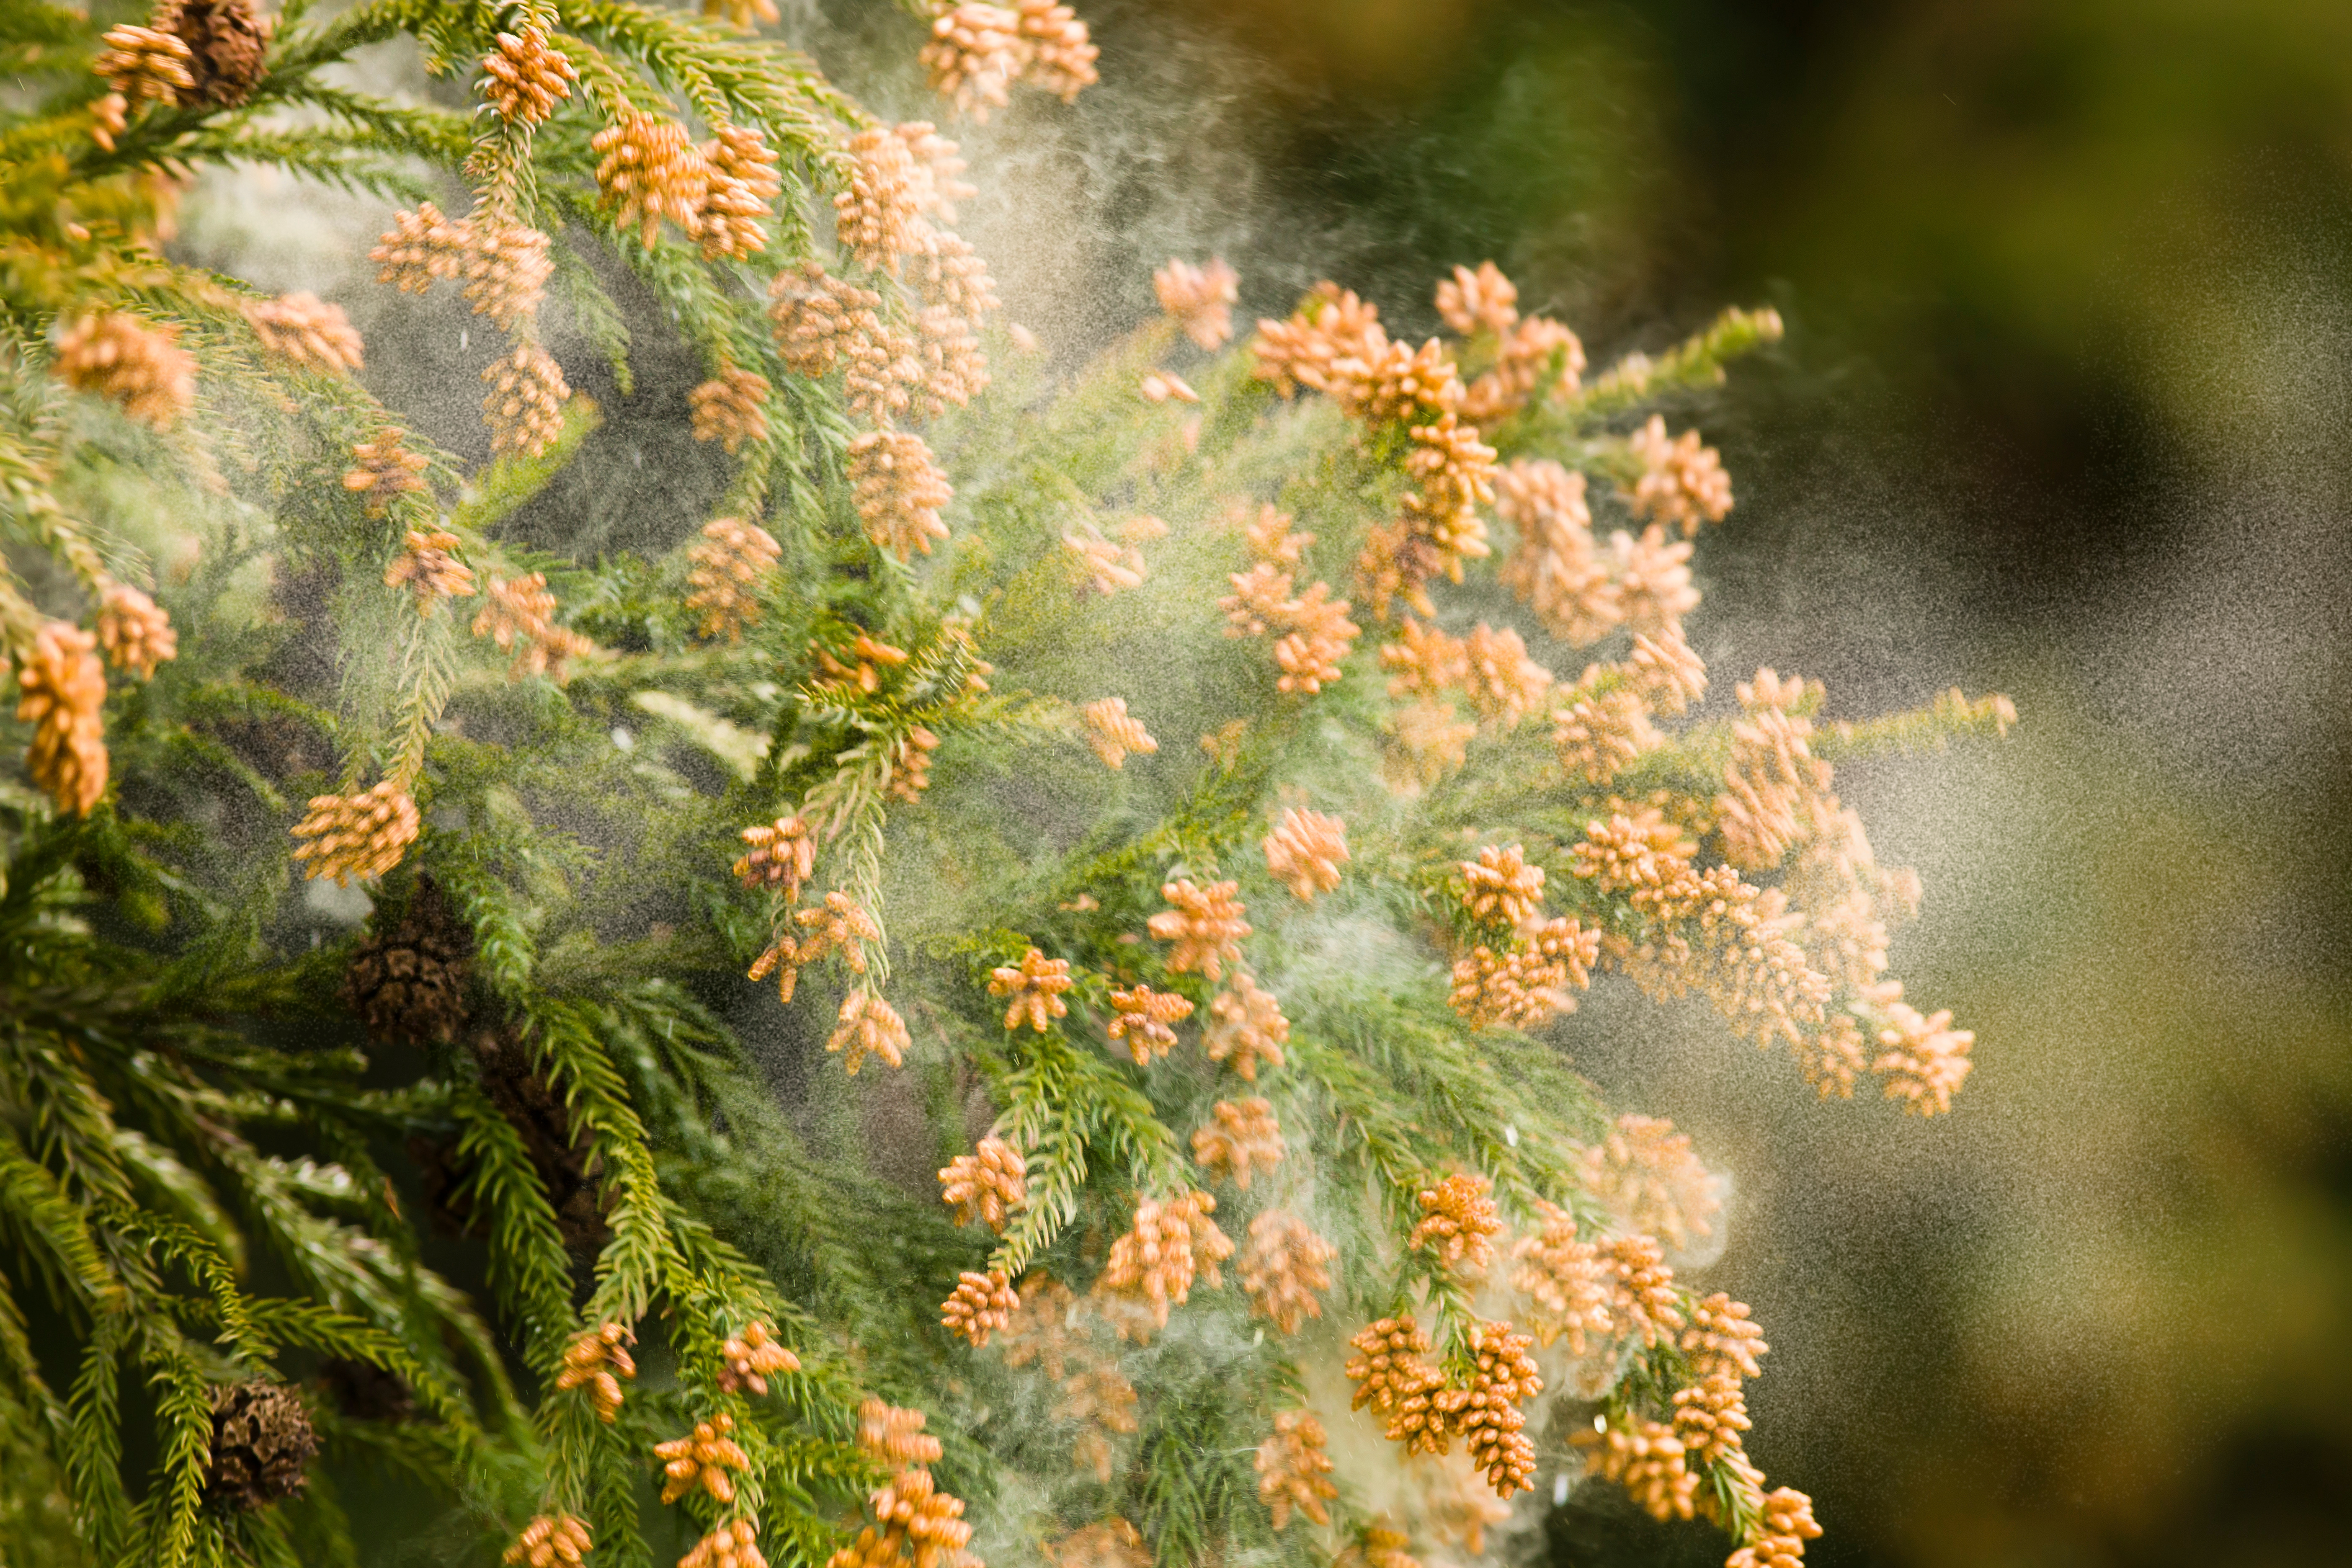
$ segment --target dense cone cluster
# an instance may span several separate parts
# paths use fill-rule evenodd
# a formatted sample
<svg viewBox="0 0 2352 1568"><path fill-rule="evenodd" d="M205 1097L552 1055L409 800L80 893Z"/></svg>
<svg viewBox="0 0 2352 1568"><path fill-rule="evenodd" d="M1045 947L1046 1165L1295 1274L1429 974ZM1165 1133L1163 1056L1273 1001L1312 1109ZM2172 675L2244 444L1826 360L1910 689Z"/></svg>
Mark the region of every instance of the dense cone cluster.
<svg viewBox="0 0 2352 1568"><path fill-rule="evenodd" d="M1067 959L1046 959L1039 949L1030 948L1018 965L994 968L988 988L991 995L1009 998L1003 1023L1008 1031L1027 1024L1034 1032L1043 1033L1053 1020L1066 1016L1068 1008L1062 996L1075 985Z"/></svg>
<svg viewBox="0 0 2352 1568"><path fill-rule="evenodd" d="M480 378L491 387L481 405L495 452L528 458L541 456L555 445L562 431L562 406L571 392L557 361L536 342L518 342L507 354L485 367Z"/></svg>
<svg viewBox="0 0 2352 1568"><path fill-rule="evenodd" d="M730 456L740 454L746 446L766 441L769 428L765 407L773 389L771 383L758 373L737 367L695 387L689 394L693 438L699 442L719 441Z"/></svg>
<svg viewBox="0 0 2352 1568"><path fill-rule="evenodd" d="M420 832L420 820L415 804L400 779L387 778L357 796L320 795L310 798L307 814L291 830L299 842L292 857L304 864L306 877L330 879L340 884L382 876L396 866Z"/></svg>
<svg viewBox="0 0 2352 1568"><path fill-rule="evenodd" d="M1139 721L1129 714L1124 698L1107 698L1085 705L1079 711L1091 746L1108 766L1118 770L1129 754L1150 754L1158 752L1158 743Z"/></svg>
<svg viewBox="0 0 2352 1568"><path fill-rule="evenodd" d="M1480 1323L1473 1340L1474 1363L1467 1386L1447 1387L1434 1400L1450 1431L1465 1437L1472 1461L1485 1474L1496 1493L1504 1499L1532 1486L1537 1459L1532 1443L1525 1435L1526 1416L1520 1406L1541 1392L1544 1383L1528 1350L1533 1340L1503 1322Z"/></svg>
<svg viewBox="0 0 2352 1568"><path fill-rule="evenodd" d="M1221 1264L1233 1255L1234 1246L1210 1217L1217 1204L1207 1193L1193 1191L1168 1199L1139 1198L1131 1230L1116 1239L1095 1289L1098 1293L1143 1305L1156 1328L1165 1330L1171 1307L1184 1303L1196 1279L1204 1279L1212 1286L1222 1285Z"/></svg>
<svg viewBox="0 0 2352 1568"><path fill-rule="evenodd" d="M380 265L379 280L407 293L425 294L436 280L456 281L474 310L507 331L537 313L554 267L548 235L494 212L478 212L462 219L449 220L430 202L423 202L415 212L401 211L369 256ZM517 351L536 345L518 343Z"/></svg>
<svg viewBox="0 0 2352 1568"><path fill-rule="evenodd" d="M342 478L344 489L362 496L365 511L372 517L382 517L401 496L425 492L428 487L424 476L430 464L426 456L406 450L404 432L387 428L373 440L356 444L352 448L352 467Z"/></svg>
<svg viewBox="0 0 2352 1568"><path fill-rule="evenodd" d="M625 1397L620 1383L635 1377L635 1365L625 1346L635 1336L624 1323L609 1321L577 1334L566 1348L555 1384L559 1391L583 1387L600 1420L609 1424L615 1420Z"/></svg>
<svg viewBox="0 0 2352 1568"><path fill-rule="evenodd" d="M177 657L178 638L166 612L141 590L110 579L101 582L96 629L97 643L114 666L143 679L152 678L160 664Z"/></svg>
<svg viewBox="0 0 2352 1568"><path fill-rule="evenodd" d="M1222 977L1225 964L1240 960L1240 940L1253 930L1244 918L1245 907L1235 896L1238 883L1228 880L1201 886L1184 878L1161 888L1162 898L1175 908L1152 915L1147 923L1151 936L1172 944L1167 958L1168 968L1174 973L1198 973L1213 983Z"/></svg>
<svg viewBox="0 0 2352 1568"><path fill-rule="evenodd" d="M1205 267L1197 267L1180 258L1172 258L1153 275L1153 287L1161 308L1201 349L1213 352L1234 335L1230 310L1238 299L1238 279L1234 269L1220 258L1212 258Z"/></svg>
<svg viewBox="0 0 2352 1568"><path fill-rule="evenodd" d="M761 528L736 518L719 518L702 527L700 541L688 550L689 591L686 608L699 614L698 634L705 638L725 637L730 642L740 641L744 629L761 618L759 584L781 554L780 544Z"/></svg>
<svg viewBox="0 0 2352 1568"><path fill-rule="evenodd" d="M769 1391L768 1375L801 1370L801 1362L793 1351L773 1340L770 1325L757 1319L721 1344L721 1367L715 1380L721 1391L765 1395Z"/></svg>
<svg viewBox="0 0 2352 1568"><path fill-rule="evenodd" d="M1696 534L1703 523L1720 522L1733 506L1730 480L1714 449L1703 446L1696 429L1669 439L1663 416L1654 416L1629 439L1630 451L1643 464L1643 471L1626 498L1633 513L1648 521L1679 528L1686 538Z"/></svg>
<svg viewBox="0 0 2352 1568"><path fill-rule="evenodd" d="M106 47L93 62L92 70L106 79L115 95L133 105L146 101L176 102L183 94L194 95L196 83L190 68L193 55L186 42L172 32L128 23L110 29L102 37Z"/></svg>
<svg viewBox="0 0 2352 1568"><path fill-rule="evenodd" d="M848 469L856 509L874 543L903 561L930 551L933 541L947 538L949 531L940 513L954 494L922 438L908 432L879 429L861 435L850 443Z"/></svg>
<svg viewBox="0 0 2352 1568"><path fill-rule="evenodd" d="M150 325L125 312L109 312L84 316L58 336L53 365L56 374L72 388L102 395L120 405L129 416L157 429L168 429L194 405L195 358L178 346L179 328L170 324Z"/></svg>
<svg viewBox="0 0 2352 1568"><path fill-rule="evenodd" d="M841 1005L834 1029L826 1039L826 1051L842 1055L845 1073L855 1076L867 1055L877 1056L891 1068L900 1067L912 1042L903 1019L877 992L861 986L849 992Z"/></svg>
<svg viewBox="0 0 2352 1568"><path fill-rule="evenodd" d="M1424 1359L1432 1347L1426 1332L1411 1315L1378 1320L1359 1331L1349 1342L1359 1353L1346 1364L1345 1373L1356 1385L1350 1409L1370 1408L1387 1416L1386 1436L1405 1445L1408 1452L1444 1452L1448 1438L1433 1403L1444 1376Z"/></svg>
<svg viewBox="0 0 2352 1568"><path fill-rule="evenodd" d="M1258 985L1251 974L1237 973L1231 986L1219 992L1212 1000L1210 1022L1203 1035L1203 1047L1211 1059L1224 1065L1245 1081L1255 1082L1260 1065L1276 1068L1284 1065L1283 1045L1288 1040L1290 1026L1276 997Z"/></svg>
<svg viewBox="0 0 2352 1568"><path fill-rule="evenodd" d="M1211 1121L1194 1131L1192 1141L1195 1161L1211 1175L1231 1181L1244 1191L1251 1185L1253 1169L1269 1172L1284 1158L1284 1142L1270 1103L1263 1098L1253 1097L1237 1101L1219 1100L1212 1108Z"/></svg>
<svg viewBox="0 0 2352 1568"><path fill-rule="evenodd" d="M1098 79L1095 63L1099 52L1091 43L1087 26L1069 7L1049 0L1016 0L1008 7L970 0L962 4L940 4L920 56L933 89L976 120L986 121L992 109L1006 107L1008 88L1016 81L1030 83L1067 101Z"/></svg>
<svg viewBox="0 0 2352 1568"><path fill-rule="evenodd" d="M1114 1014L1105 1026L1109 1040L1125 1045L1138 1066L1144 1066L1174 1047L1178 1041L1171 1026L1191 1016L1195 1007L1188 998L1171 993L1157 992L1139 983L1133 987L1114 989L1111 994Z"/></svg>
<svg viewBox="0 0 2352 1568"><path fill-rule="evenodd" d="M579 79L575 68L564 52L551 47L541 30L527 26L520 34L501 32L496 36L496 48L483 58L478 89L501 120L529 127L546 121Z"/></svg>
<svg viewBox="0 0 2352 1568"><path fill-rule="evenodd" d="M655 1445L654 1456L664 1462L661 1501L668 1505L698 1489L721 1505L733 1502L736 1491L735 1476L750 1468L750 1456L730 1436L735 1426L732 1416L722 1412L696 1426L689 1435Z"/></svg>
<svg viewBox="0 0 2352 1568"><path fill-rule="evenodd" d="M483 608L471 626L473 636L488 637L500 651L514 654L509 679L519 680L543 674L560 682L565 678L568 662L595 650L588 638L552 620L558 605L541 572L519 579L490 579Z"/></svg>
<svg viewBox="0 0 2352 1568"><path fill-rule="evenodd" d="M956 1289L941 1306L941 1325L976 1348L985 1346L992 1331L1006 1328L1022 1300L1001 1271L985 1272L961 1271Z"/></svg>
<svg viewBox="0 0 2352 1568"><path fill-rule="evenodd" d="M1622 1487L1644 1511L1660 1520L1694 1518L1699 1476L1688 1468L1685 1447L1667 1424L1644 1419L1612 1423L1602 1431L1578 1430L1570 1440L1586 1452L1588 1473Z"/></svg>
<svg viewBox="0 0 2352 1568"><path fill-rule="evenodd" d="M1305 1410L1277 1412L1273 1431L1257 1449L1255 1461L1261 1501L1268 1507L1274 1530L1285 1530L1294 1510L1321 1526L1330 1524L1328 1502L1338 1496L1336 1485L1328 1479L1333 1465L1327 1453L1328 1436L1319 1420Z"/></svg>
<svg viewBox="0 0 2352 1568"><path fill-rule="evenodd" d="M943 1448L938 1438L924 1432L928 1418L923 1411L893 1406L877 1398L867 1398L859 1408L856 1444L865 1454L896 1468L931 1464L942 1458Z"/></svg>
<svg viewBox="0 0 2352 1568"><path fill-rule="evenodd" d="M1585 1188L1628 1229L1661 1238L1669 1247L1686 1247L1694 1238L1710 1236L1722 1202L1716 1183L1694 1154L1688 1135L1677 1132L1671 1121L1633 1114L1621 1116L1601 1141L1584 1152L1583 1171Z"/></svg>
<svg viewBox="0 0 2352 1568"><path fill-rule="evenodd" d="M797 901L801 887L814 873L815 848L814 832L804 819L795 815L742 829L740 835L748 852L735 862L732 872L746 888L777 889L787 905Z"/></svg>
<svg viewBox="0 0 2352 1568"><path fill-rule="evenodd" d="M561 1514L534 1516L503 1554L501 1560L507 1568L579 1568L593 1547L593 1536L586 1522L573 1515Z"/></svg>
<svg viewBox="0 0 2352 1568"><path fill-rule="evenodd" d="M757 1546L758 1525L755 1520L739 1517L705 1534L679 1561L677 1568L768 1568L767 1561Z"/></svg>
<svg viewBox="0 0 2352 1568"><path fill-rule="evenodd" d="M982 1140L974 1153L958 1156L938 1173L943 1203L954 1210L958 1225L982 1223L1001 1236L1005 1229L1009 1214L1023 1207L1026 1201L1025 1165L1020 1151L992 1134Z"/></svg>
<svg viewBox="0 0 2352 1568"><path fill-rule="evenodd" d="M1318 894L1335 890L1341 879L1340 867L1349 858L1345 823L1339 817L1309 810L1290 807L1262 844L1270 874L1304 902L1311 903Z"/></svg>
<svg viewBox="0 0 2352 1568"><path fill-rule="evenodd" d="M1408 1244L1412 1250L1432 1250L1441 1267L1458 1277L1481 1275L1493 1261L1493 1238L1503 1227L1492 1196L1492 1181L1485 1175L1472 1173L1455 1173L1416 1194L1423 1215L1414 1226Z"/></svg>
<svg viewBox="0 0 2352 1568"><path fill-rule="evenodd" d="M363 367L364 344L341 308L304 290L247 304L243 312L266 350L297 366L325 374L348 374Z"/></svg>
<svg viewBox="0 0 2352 1568"><path fill-rule="evenodd" d="M1306 1222L1278 1209L1269 1209L1252 1221L1247 1242L1237 1262L1237 1274L1254 1315L1269 1320L1283 1335L1296 1334L1305 1321L1322 1315L1321 1295L1332 1287L1328 1266L1339 1253Z"/></svg>
<svg viewBox="0 0 2352 1568"><path fill-rule="evenodd" d="M1292 594L1292 576L1262 561L1246 573L1232 574L1233 593L1219 601L1228 618L1228 636L1270 636L1272 658L1276 667L1276 689L1286 694L1310 696L1342 678L1342 665L1361 628L1348 618L1349 602L1331 597L1328 584L1318 581L1301 594Z"/></svg>
<svg viewBox="0 0 2352 1568"><path fill-rule="evenodd" d="M475 574L457 557L460 542L455 534L440 528L425 531L411 529L404 531L403 547L384 571L384 585L407 590L419 614L430 616L443 600L476 595Z"/></svg>
<svg viewBox="0 0 2352 1568"><path fill-rule="evenodd" d="M1541 1345L1565 1339L1571 1353L1579 1357L1613 1328L1609 1308L1612 1294L1608 1274L1595 1245L1580 1240L1574 1215L1549 1202L1537 1204L1538 1231L1513 1243L1511 1286L1528 1300L1524 1318Z"/></svg>

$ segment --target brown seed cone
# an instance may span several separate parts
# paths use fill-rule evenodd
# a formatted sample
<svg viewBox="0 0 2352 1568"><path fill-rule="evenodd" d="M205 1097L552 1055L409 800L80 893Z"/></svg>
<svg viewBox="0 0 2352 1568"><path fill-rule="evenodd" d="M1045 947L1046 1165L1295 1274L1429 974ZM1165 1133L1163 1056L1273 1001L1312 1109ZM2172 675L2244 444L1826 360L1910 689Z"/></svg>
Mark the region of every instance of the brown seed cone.
<svg viewBox="0 0 2352 1568"><path fill-rule="evenodd" d="M322 1362L319 1369L320 1383L340 1414L351 1420L395 1425L415 1419L417 1408L413 1390L404 1379L366 1362L334 1356Z"/></svg>
<svg viewBox="0 0 2352 1568"><path fill-rule="evenodd" d="M536 1070L530 1048L508 1029L476 1029L466 1040L479 1067L482 1086L494 1105L522 1136L525 1149L555 1214L559 1234L574 1254L595 1252L609 1237L599 1200L600 1163L593 1157L586 1130L574 1128L569 1106Z"/></svg>
<svg viewBox="0 0 2352 1568"><path fill-rule="evenodd" d="M37 629L33 650L16 672L20 693L16 717L36 726L25 765L36 784L50 795L61 810L86 814L104 794L110 768L100 712L106 693L104 671L94 651L96 637L65 622L48 622Z"/></svg>
<svg viewBox="0 0 2352 1568"><path fill-rule="evenodd" d="M124 312L85 315L59 336L53 363L54 373L76 390L98 394L119 403L129 416L160 430L167 429L194 405L196 364L193 355L177 346L178 326L167 324L150 325Z"/></svg>
<svg viewBox="0 0 2352 1568"><path fill-rule="evenodd" d="M188 47L191 87L181 91L178 100L184 104L202 102L229 107L245 102L261 78L270 34L269 20L257 15L250 0L162 0L151 20L155 29L178 37Z"/></svg>
<svg viewBox="0 0 2352 1568"><path fill-rule="evenodd" d="M239 1510L256 1510L305 1490L308 1464L317 1451L317 1441L303 1404L289 1388L255 1382L216 1387L213 1393L212 1436L205 1474L205 1491L210 1497Z"/></svg>
<svg viewBox="0 0 2352 1568"><path fill-rule="evenodd" d="M388 932L380 932L361 944L346 967L341 999L360 1017L372 1040L452 1043L471 1021L466 984L472 934L453 910L436 879L420 873L402 921Z"/></svg>

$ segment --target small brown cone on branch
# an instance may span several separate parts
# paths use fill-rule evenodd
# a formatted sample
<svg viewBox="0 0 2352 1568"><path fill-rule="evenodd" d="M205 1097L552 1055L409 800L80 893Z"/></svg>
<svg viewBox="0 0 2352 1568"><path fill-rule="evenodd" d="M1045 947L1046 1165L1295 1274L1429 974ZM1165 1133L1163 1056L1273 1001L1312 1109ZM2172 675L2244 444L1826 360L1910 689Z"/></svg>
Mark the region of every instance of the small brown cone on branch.
<svg viewBox="0 0 2352 1568"><path fill-rule="evenodd" d="M263 75L270 32L269 21L258 16L250 0L162 0L151 19L154 28L179 37L190 50L186 68L193 81L180 92L179 102L234 106L246 101Z"/></svg>
<svg viewBox="0 0 2352 1568"><path fill-rule="evenodd" d="M434 877L419 875L401 921L389 931L380 931L358 946L345 970L341 999L358 1015L373 1041L453 1043L470 1022L466 979L472 938Z"/></svg>
<svg viewBox="0 0 2352 1568"><path fill-rule="evenodd" d="M213 1392L212 1434L205 1477L205 1494L235 1509L250 1512L303 1492L307 1484L307 1468L317 1450L317 1441L307 1411L291 1389L266 1383L254 1382L221 1386Z"/></svg>

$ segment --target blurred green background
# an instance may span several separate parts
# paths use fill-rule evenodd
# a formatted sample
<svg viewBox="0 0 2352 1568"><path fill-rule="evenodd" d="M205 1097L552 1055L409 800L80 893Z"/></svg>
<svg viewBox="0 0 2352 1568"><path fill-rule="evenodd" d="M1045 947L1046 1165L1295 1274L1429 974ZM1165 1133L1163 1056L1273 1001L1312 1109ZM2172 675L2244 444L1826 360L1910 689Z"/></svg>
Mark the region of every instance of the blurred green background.
<svg viewBox="0 0 2352 1568"><path fill-rule="evenodd" d="M1731 1044L1704 1022L1596 1000L1568 1031L1581 1063L1625 1105L1675 1117L1738 1181L1731 1248L1710 1278L1754 1302L1777 1347L1754 1391L1756 1458L1819 1501L1821 1564L2322 1563L2348 1556L2341 1504L2352 1478L2352 1082L2346 1026L2347 480L2352 480L2352 6L2311 0L1839 0L1528 5L1476 0L1094 0L1106 83L1062 123L1031 107L972 139L978 163L1015 163L1089 221L1046 245L987 210L978 224L1014 303L1052 300L1065 341L1134 320L1159 258L1220 247L1243 268L1245 309L1276 313L1322 275L1360 289L1406 329L1429 330L1433 279L1490 256L1605 357L1668 342L1727 302L1777 304L1792 329L1785 350L1696 415L1738 480L1739 510L1700 551L1708 597L1693 634L1723 683L1761 663L1828 679L1835 712L1916 702L1946 684L2013 693L2026 721L2003 748L1847 772L1840 785L1876 826L1882 857L1921 868L1928 905L1895 952L1915 998L1976 1028L1978 1069L1952 1118L1923 1126L1878 1103L1815 1104L1787 1063ZM1553 1563L1719 1561L1720 1543L1579 1499L1548 1533ZM877 41L845 6L841 50Z"/></svg>

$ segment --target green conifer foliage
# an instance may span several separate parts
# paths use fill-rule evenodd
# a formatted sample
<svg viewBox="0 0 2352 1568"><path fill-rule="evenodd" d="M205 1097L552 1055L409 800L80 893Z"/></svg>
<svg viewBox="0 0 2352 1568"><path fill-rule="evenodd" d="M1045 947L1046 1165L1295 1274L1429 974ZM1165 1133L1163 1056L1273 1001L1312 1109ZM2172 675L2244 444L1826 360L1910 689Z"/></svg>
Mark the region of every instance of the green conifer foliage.
<svg viewBox="0 0 2352 1568"><path fill-rule="evenodd" d="M1814 1525L1746 1460L1740 1389L1763 1347L1740 1305L1675 1277L1721 1222L1716 1181L1668 1123L1608 1113L1547 1032L1594 983L1708 998L1738 1036L1787 1047L1826 1096L1874 1081L1908 1111L1947 1110L1970 1041L1885 975L1886 929L1917 897L1830 790L1835 762L2007 727L1999 698L1843 724L1817 684L1761 671L1703 710L1690 542L1733 500L1715 453L1656 418L1780 335L1773 314L1732 311L1672 353L1603 371L1489 266L1439 286L1452 336L1413 346L1331 284L1234 342L1231 270L1173 262L1157 279L1166 310L1067 378L1049 376L950 222L963 166L934 127L880 124L739 5L699 16L626 0L366 0L329 15L179 1L140 19L26 1L0 13L0 52L37 91L0 116L0 614L24 767L0 785L0 1542L42 1562L352 1562L337 1477L379 1467L432 1489L473 1562L934 1567L974 1556L1077 1563L1475 1557L1516 1496L1589 1468L1661 1514L1714 1519L1744 1564L1790 1562ZM184 170L261 163L383 199L386 286L457 291L505 341L484 382L493 458L472 468L415 435L354 378L371 351L336 306L177 263L152 241ZM654 292L709 374L681 413L732 465L706 528L667 558L533 550L509 531L596 426L540 330L549 289L631 386L613 267ZM1094 47L1065 7L959 5L908 38L949 100L983 110L1022 82L1066 97L1095 79ZM352 52L403 34L482 100L474 115L392 103L334 84Z"/></svg>

